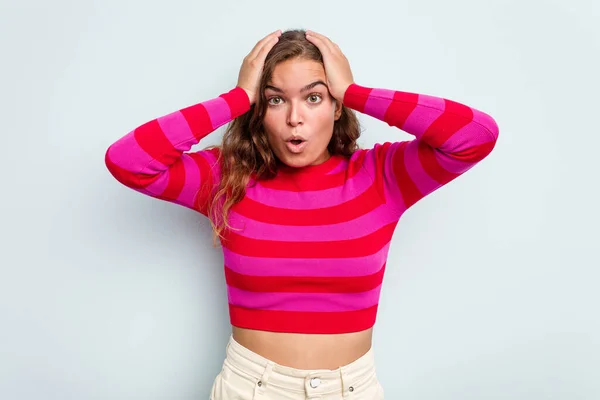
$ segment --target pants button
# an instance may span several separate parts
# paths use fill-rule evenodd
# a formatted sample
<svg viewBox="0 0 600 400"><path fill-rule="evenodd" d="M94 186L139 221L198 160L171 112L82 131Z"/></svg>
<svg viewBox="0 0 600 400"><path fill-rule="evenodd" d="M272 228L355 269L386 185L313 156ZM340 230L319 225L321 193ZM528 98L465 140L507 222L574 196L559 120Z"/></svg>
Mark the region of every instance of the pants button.
<svg viewBox="0 0 600 400"><path fill-rule="evenodd" d="M310 386L313 388L317 388L320 385L321 381L319 378L312 378L310 382Z"/></svg>

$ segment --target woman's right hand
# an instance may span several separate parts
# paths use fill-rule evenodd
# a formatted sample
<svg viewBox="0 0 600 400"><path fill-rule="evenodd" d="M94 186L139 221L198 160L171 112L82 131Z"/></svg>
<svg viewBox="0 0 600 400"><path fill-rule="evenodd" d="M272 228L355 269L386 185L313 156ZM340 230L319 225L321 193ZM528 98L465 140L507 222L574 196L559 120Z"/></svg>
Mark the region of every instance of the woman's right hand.
<svg viewBox="0 0 600 400"><path fill-rule="evenodd" d="M248 55L244 59L239 74L237 86L245 90L250 100L250 105L254 104L257 100L259 84L265 61L267 55L272 48L278 41L281 34L281 30L278 30L268 35L259 41Z"/></svg>

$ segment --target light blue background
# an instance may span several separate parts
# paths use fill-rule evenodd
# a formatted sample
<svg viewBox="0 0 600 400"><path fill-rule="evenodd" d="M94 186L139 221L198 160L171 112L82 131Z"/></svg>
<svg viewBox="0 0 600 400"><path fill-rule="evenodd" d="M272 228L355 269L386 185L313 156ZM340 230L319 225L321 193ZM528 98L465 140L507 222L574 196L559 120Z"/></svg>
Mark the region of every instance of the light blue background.
<svg viewBox="0 0 600 400"><path fill-rule="evenodd" d="M447 97L490 113L500 125L500 140L493 154L467 174L421 201L404 216L395 234L385 279L374 342L379 375L389 399L434 400L596 400L600 398L600 279L598 194L600 7L598 1L304 1L300 2L232 1L5 1L0 2L0 83L2 191L0 213L0 399L34 399L187 400L208 398L210 386L222 362L229 331L221 252L212 248L209 223L193 211L140 195L116 182L104 167L104 151L113 142L143 122L229 91L235 84L242 59L259 39L274 29L305 28L319 31L338 43L350 61L357 84ZM410 138L406 134L361 113L364 130L360 145ZM203 141L198 148L220 142L222 128Z"/></svg>

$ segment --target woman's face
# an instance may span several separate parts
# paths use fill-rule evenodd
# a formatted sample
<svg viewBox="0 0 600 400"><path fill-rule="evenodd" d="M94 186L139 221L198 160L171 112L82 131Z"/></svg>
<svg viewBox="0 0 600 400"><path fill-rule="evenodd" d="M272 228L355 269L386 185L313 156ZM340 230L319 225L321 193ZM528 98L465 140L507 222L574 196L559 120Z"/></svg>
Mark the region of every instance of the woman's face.
<svg viewBox="0 0 600 400"><path fill-rule="evenodd" d="M327 147L331 139L333 132L334 121L340 118L342 105L331 96L326 85L326 75L322 64L316 61L299 59L293 59L277 64L265 89L265 94L267 105L263 123L271 148L280 161L291 167L301 167L311 165L317 165L327 160L330 156Z"/></svg>

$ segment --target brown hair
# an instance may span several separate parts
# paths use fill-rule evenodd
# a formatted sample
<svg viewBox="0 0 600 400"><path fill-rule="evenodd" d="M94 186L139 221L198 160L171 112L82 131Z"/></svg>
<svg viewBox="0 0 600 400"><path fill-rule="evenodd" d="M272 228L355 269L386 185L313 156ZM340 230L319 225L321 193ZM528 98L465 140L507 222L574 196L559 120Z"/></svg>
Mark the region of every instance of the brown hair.
<svg viewBox="0 0 600 400"><path fill-rule="evenodd" d="M277 171L277 159L269 145L263 124L267 104L264 92L267 85L277 64L290 59L300 59L317 61L323 64L323 58L318 48L306 39L304 30L290 30L283 33L266 57L256 102L247 113L240 116L230 123L224 134L220 154L221 178L217 189L210 203L208 215L213 229L215 245L217 236L222 238L223 230L231 228L226 218L232 206L243 199L251 174L255 180L269 179L275 176ZM360 126L355 113L343 105L340 118L334 122L333 135L327 149L331 155L341 155L349 157L358 149L357 139L360 135Z"/></svg>

